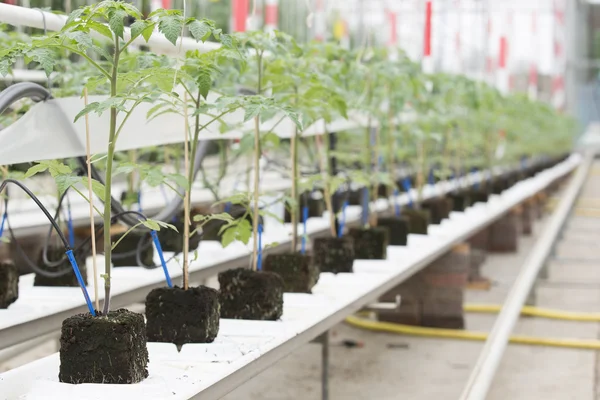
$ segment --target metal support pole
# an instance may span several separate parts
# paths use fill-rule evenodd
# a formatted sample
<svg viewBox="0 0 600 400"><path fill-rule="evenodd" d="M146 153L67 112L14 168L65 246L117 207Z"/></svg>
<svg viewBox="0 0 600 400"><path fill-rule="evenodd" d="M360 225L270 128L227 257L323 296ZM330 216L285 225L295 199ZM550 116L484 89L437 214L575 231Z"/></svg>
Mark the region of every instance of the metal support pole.
<svg viewBox="0 0 600 400"><path fill-rule="evenodd" d="M321 336L322 354L322 400L329 400L329 375L328 377L329 369L329 331L325 331Z"/></svg>

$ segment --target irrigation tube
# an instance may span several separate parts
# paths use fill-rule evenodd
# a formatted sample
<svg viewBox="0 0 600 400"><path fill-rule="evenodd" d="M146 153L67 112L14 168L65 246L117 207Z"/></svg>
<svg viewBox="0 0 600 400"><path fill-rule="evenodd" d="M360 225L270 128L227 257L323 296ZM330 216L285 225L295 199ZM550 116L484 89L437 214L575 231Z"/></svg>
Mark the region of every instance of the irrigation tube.
<svg viewBox="0 0 600 400"><path fill-rule="evenodd" d="M460 398L462 400L481 400L485 399L490 388L501 359L509 341L511 333L520 315L521 310L534 283L553 246L555 241L572 209L587 176L595 154L590 152L585 155L584 161L579 167L576 174L570 183L556 211L552 216L546 229L536 243L520 272L508 295L503 307L494 325Z"/></svg>

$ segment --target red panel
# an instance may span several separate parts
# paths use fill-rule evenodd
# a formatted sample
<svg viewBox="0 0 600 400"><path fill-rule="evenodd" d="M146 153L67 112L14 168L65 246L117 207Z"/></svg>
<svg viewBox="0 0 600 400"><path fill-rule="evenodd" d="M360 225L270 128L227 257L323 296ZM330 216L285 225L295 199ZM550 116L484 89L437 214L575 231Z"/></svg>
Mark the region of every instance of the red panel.
<svg viewBox="0 0 600 400"><path fill-rule="evenodd" d="M432 35L432 1L428 0L426 4L425 26L424 39L424 56L426 57L431 56L432 46L431 47Z"/></svg>
<svg viewBox="0 0 600 400"><path fill-rule="evenodd" d="M393 46L397 44L397 17L396 13L392 11L388 11L389 23L390 27L389 34L390 32L389 44Z"/></svg>
<svg viewBox="0 0 600 400"><path fill-rule="evenodd" d="M508 44L507 40L505 36L500 37L499 59L499 68L506 68L506 63L508 48Z"/></svg>
<svg viewBox="0 0 600 400"><path fill-rule="evenodd" d="M265 23L266 25L277 26L278 22L278 6L275 4L268 4L266 5L265 14Z"/></svg>
<svg viewBox="0 0 600 400"><path fill-rule="evenodd" d="M162 0L162 8L165 9L171 9L171 0Z"/></svg>
<svg viewBox="0 0 600 400"><path fill-rule="evenodd" d="M248 16L249 8L249 0L232 0L233 14L234 21L233 28L234 32L246 32L246 21Z"/></svg>

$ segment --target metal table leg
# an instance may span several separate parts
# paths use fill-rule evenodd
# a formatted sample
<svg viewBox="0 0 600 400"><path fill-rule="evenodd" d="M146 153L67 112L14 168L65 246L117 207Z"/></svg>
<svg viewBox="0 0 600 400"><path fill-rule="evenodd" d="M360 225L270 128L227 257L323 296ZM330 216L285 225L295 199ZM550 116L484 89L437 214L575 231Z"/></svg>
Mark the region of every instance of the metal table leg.
<svg viewBox="0 0 600 400"><path fill-rule="evenodd" d="M322 357L322 400L329 400L329 379L328 375L329 369L329 332L327 331L321 335Z"/></svg>

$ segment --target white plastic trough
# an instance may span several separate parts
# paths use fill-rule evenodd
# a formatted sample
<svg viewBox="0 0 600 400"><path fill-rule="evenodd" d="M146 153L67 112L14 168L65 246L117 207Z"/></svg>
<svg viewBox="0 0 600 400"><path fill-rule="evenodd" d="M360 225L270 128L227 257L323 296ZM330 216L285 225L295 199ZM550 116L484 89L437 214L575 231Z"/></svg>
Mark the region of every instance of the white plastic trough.
<svg viewBox="0 0 600 400"><path fill-rule="evenodd" d="M316 337L406 279L478 231L496 220L527 198L543 189L555 179L573 170L580 161L580 156L572 156L568 160L517 185L492 199L489 204L479 204L462 213L453 212L450 219L438 227L433 228L427 236L411 235L407 247L388 247L388 260L375 261L355 260L355 273L334 275L323 272L311 295L299 294L284 294L284 314L280 321L257 321L221 320L221 329L217 339L213 344L185 345L181 353L176 353L174 345L162 344L149 344L150 359L148 379L137 385L71 385L58 382L59 357L55 354L0 375L0 399L103 399L110 398L188 399L192 398L215 399L224 395L300 346ZM37 301L19 300L23 309L30 305L30 316L42 313L38 296ZM67 296L54 296L52 303L46 303L45 313L67 301L76 302L77 296L73 293L73 300L66 300ZM143 276L133 269L123 269L132 279L114 279L116 283L120 281L133 281ZM13 309L0 311L0 321L19 318L17 314L9 316ZM211 258L234 250L219 250L215 248ZM39 288L30 288L32 294Z"/></svg>
<svg viewBox="0 0 600 400"><path fill-rule="evenodd" d="M33 287L33 273L21 278L19 299L7 309L0 311L0 350L58 330L63 320L69 316L87 309L78 288L55 288ZM539 174L534 178L505 192L502 196L493 196L487 204L477 204L462 213L452 213L452 218L438 227L430 226L431 235L409 235L408 247L389 246L388 260L397 260L403 265L412 265L437 247L457 238L465 226L470 233L475 230L467 221L489 224L506 210L506 199L517 201L540 190L556 177L568 172L579 163L579 156L573 156L560 165ZM164 286L164 276L161 268L150 270L137 267L123 267L113 269L112 306L120 307L143 301L147 293L154 288ZM230 268L242 265L248 260L252 243L246 247L238 243L223 249L218 242L205 241L200 244L200 258L190 264L190 281L200 281ZM291 224L281 225L267 219L263 244L279 243L279 250L290 244ZM307 233L311 236L328 232L328 218L310 218L307 223ZM356 223L360 218L361 206L349 206L346 213L348 224ZM172 260L168 266L172 279L177 282L181 276L181 269L176 260ZM449 186L443 182L435 185L440 188L427 190L425 196L447 190ZM387 206L386 200L378 200L373 209L381 211ZM375 270L381 269L382 262L367 263L367 271L372 264ZM356 272L363 272L364 261L356 261ZM405 195L398 200L401 206L407 204L409 198ZM466 178L461 184L472 181ZM102 289L99 297L104 298ZM82 211L82 219L87 211Z"/></svg>

